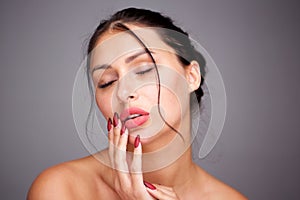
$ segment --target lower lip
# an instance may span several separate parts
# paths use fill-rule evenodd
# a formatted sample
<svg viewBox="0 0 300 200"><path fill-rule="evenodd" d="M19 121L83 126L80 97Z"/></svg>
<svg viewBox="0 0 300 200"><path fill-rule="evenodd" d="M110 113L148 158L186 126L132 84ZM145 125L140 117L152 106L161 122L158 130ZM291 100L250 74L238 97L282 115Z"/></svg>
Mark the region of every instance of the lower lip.
<svg viewBox="0 0 300 200"><path fill-rule="evenodd" d="M126 128L131 129L131 128L135 128L143 124L149 119L149 115L144 115L137 117L133 119L127 120L125 123Z"/></svg>

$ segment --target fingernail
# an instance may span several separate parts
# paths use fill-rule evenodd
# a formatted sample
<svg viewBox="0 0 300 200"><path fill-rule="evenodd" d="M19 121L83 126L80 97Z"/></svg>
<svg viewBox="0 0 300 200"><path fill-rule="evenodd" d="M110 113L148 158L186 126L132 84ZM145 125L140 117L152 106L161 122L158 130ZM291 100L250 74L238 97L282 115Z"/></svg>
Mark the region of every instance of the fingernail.
<svg viewBox="0 0 300 200"><path fill-rule="evenodd" d="M120 131L120 135L123 135L126 129L126 127L124 123L122 123L122 126Z"/></svg>
<svg viewBox="0 0 300 200"><path fill-rule="evenodd" d="M154 185L148 182L144 181L144 185L148 188L152 190L155 190L156 188Z"/></svg>
<svg viewBox="0 0 300 200"><path fill-rule="evenodd" d="M112 123L111 118L108 118L107 125L107 130L110 131L112 127Z"/></svg>
<svg viewBox="0 0 300 200"><path fill-rule="evenodd" d="M117 112L114 113L113 121L113 125L115 128L118 124L118 121L119 117Z"/></svg>
<svg viewBox="0 0 300 200"><path fill-rule="evenodd" d="M134 146L136 149L139 145L140 141L140 135L136 135L138 136L136 137L134 142Z"/></svg>

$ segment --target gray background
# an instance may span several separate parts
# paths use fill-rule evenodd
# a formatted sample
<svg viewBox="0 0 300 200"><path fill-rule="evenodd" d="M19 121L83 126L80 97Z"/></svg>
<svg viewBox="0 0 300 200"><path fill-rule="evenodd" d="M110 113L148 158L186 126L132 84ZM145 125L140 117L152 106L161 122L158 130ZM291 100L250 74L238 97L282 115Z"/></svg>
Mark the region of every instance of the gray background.
<svg viewBox="0 0 300 200"><path fill-rule="evenodd" d="M202 166L211 173L239 190L251 199L299 199L300 173L300 157L299 144L300 140L299 121L300 101L299 82L300 67L299 62L299 7L298 1L272 1L218 0L193 1L171 0L155 1L147 0L83 1L48 1L32 0L8 1L0 2L0 59L1 63L0 82L0 154L1 158L0 173L0 199L24 199L32 181L43 169L61 162L88 155L76 132L72 116L71 97L74 78L83 56L85 41L102 18L124 7L135 6L159 10L170 16L206 48L218 66L224 79L228 100L227 116L222 135L214 151L202 162Z"/></svg>

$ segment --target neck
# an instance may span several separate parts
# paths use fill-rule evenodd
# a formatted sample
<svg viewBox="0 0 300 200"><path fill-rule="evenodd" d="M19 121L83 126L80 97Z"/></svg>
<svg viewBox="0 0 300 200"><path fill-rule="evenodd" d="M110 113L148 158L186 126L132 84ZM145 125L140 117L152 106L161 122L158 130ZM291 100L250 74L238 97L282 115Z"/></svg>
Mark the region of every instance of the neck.
<svg viewBox="0 0 300 200"><path fill-rule="evenodd" d="M156 151L150 150L154 153L143 153L143 172L144 180L152 183L161 184L167 186L173 187L182 185L189 182L191 178L195 176L197 170L197 166L193 163L192 158L192 150L190 142L190 122L189 113L187 113L186 117L183 118L184 120L180 127L174 127L185 137L183 139L177 135L179 134L175 133L164 134L160 135L159 141L163 141L162 137L173 137L173 139L167 146L165 141L162 149L156 148ZM146 147L144 147L142 151L147 150ZM170 141L170 138L165 140ZM158 142L153 143L158 145Z"/></svg>
<svg viewBox="0 0 300 200"><path fill-rule="evenodd" d="M147 172L143 174L145 180L151 183L161 184L166 186L173 187L186 184L190 181L191 177L193 177L196 172L197 167L196 166L192 161L191 156L191 148L188 148L183 155L179 157L176 161L169 165L161 169L150 172Z"/></svg>

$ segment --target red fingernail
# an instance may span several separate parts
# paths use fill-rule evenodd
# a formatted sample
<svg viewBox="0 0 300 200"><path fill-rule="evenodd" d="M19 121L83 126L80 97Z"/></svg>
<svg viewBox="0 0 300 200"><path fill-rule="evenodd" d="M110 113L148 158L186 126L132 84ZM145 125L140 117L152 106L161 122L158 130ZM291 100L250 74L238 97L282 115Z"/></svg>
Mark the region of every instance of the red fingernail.
<svg viewBox="0 0 300 200"><path fill-rule="evenodd" d="M134 146L136 149L139 145L140 141L140 135L136 135L138 136L136 137L134 142Z"/></svg>
<svg viewBox="0 0 300 200"><path fill-rule="evenodd" d="M118 124L118 121L119 117L117 112L114 113L113 121L113 125L115 128Z"/></svg>
<svg viewBox="0 0 300 200"><path fill-rule="evenodd" d="M144 185L148 188L152 190L155 190L156 188L154 185L148 182L144 181Z"/></svg>
<svg viewBox="0 0 300 200"><path fill-rule="evenodd" d="M112 127L112 123L111 118L108 118L107 125L107 130L110 131Z"/></svg>
<svg viewBox="0 0 300 200"><path fill-rule="evenodd" d="M122 123L122 128L121 126L120 134L123 135L126 129L126 127L124 123Z"/></svg>

